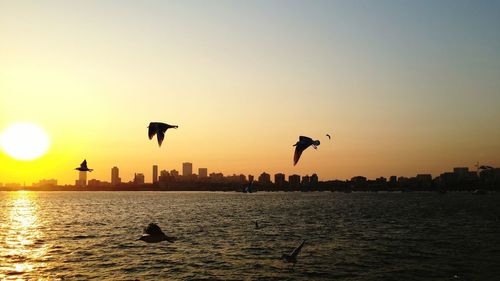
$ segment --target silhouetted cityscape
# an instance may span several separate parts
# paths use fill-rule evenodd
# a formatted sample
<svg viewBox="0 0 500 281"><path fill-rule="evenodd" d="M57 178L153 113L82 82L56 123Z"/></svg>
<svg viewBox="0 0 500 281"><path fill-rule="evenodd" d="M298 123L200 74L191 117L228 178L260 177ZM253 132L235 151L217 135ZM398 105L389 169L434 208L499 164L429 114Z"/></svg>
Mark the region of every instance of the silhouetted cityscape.
<svg viewBox="0 0 500 281"><path fill-rule="evenodd" d="M478 164L474 171L466 167L456 167L450 172L445 172L433 178L431 174L418 174L414 177L390 176L389 178L381 177L374 179L369 179L363 176L355 176L348 180L333 180L319 181L318 174L304 175L293 174L288 176L283 173L277 173L272 176L264 171L256 178L252 175L237 174L229 175L213 172L208 174L208 168L202 167L198 168L198 173L193 173L193 164L185 161L182 165L182 173L174 169L168 171L164 169L158 173L159 165L152 165L152 180L147 182L144 173L140 172L134 173L134 177L128 182L122 181L119 172L119 167L111 167L110 172L110 181L95 179L87 179L88 174L84 171L80 171L74 185L58 185L57 179L43 179L29 186L13 183L0 184L1 190L17 190L21 189L40 190L132 190L136 191L144 190L179 191L242 191L251 183L254 191L341 191L345 192L358 191L421 191L476 190L480 189L491 190L500 190L500 168L489 167L482 170Z"/></svg>

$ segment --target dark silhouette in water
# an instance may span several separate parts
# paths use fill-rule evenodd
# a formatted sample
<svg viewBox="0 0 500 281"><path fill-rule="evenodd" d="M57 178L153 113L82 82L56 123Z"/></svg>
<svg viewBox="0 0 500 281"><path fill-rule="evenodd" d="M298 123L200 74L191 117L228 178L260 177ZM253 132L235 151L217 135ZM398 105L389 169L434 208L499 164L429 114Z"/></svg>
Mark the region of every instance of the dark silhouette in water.
<svg viewBox="0 0 500 281"><path fill-rule="evenodd" d="M314 149L317 149L317 146L321 145L319 140L314 140L308 137L304 136L299 136L299 141L295 144L293 145L297 148L295 148L294 157L294 165L296 165L299 160L302 153L307 148L312 145Z"/></svg>
<svg viewBox="0 0 500 281"><path fill-rule="evenodd" d="M149 126L148 127L148 135L150 140L153 138L156 133L157 136L158 144L160 147L165 137L165 133L168 129L173 128L178 128L178 126L176 125L170 125L165 123L157 122L150 122Z"/></svg>
<svg viewBox="0 0 500 281"><path fill-rule="evenodd" d="M172 243L177 239L174 237L170 237L165 234L158 225L154 223L150 223L145 229L144 227L144 232L145 234L141 236L138 240L140 240L144 241L148 243L156 243L164 241L167 241Z"/></svg>
<svg viewBox="0 0 500 281"><path fill-rule="evenodd" d="M255 223L255 229L262 229L266 227L266 226L265 222L264 225L258 223L258 221L253 222Z"/></svg>
<svg viewBox="0 0 500 281"><path fill-rule="evenodd" d="M93 170L94 169L89 169L87 166L87 162L85 158L84 160L80 165L80 167L75 168L75 170L84 171L92 172Z"/></svg>
<svg viewBox="0 0 500 281"><path fill-rule="evenodd" d="M282 257L281 257L283 261L289 263L293 263L293 267L291 268L295 268L294 267L297 262L297 257L299 254L306 240L303 240L302 243L289 254L282 254Z"/></svg>
<svg viewBox="0 0 500 281"><path fill-rule="evenodd" d="M331 139L331 136L328 134L325 135L330 139Z"/></svg>

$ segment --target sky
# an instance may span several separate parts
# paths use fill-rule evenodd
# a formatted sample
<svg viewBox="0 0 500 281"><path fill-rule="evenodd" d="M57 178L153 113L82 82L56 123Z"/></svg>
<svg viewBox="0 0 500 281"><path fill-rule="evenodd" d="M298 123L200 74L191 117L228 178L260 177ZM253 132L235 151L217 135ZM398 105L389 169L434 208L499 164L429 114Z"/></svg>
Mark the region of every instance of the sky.
<svg viewBox="0 0 500 281"><path fill-rule="evenodd" d="M44 156L32 161L18 161L0 150L0 182L34 182L44 178L57 178L60 184L72 184L79 174L74 170L85 157L94 172L88 177L110 181L112 166L119 166L121 179L129 182L135 172L145 173L146 181L151 181L152 165L157 164L160 170L181 170L182 162L193 162L194 171L203 166L211 173L258 175L263 172L306 175L318 173L320 180L345 179L360 175L372 178L380 176L413 176L418 173L431 173L434 177L455 167L472 167L477 162L494 166L500 166L500 1L494 1L116 1L0 1L0 133L14 122L32 122L45 129L51 140L50 149ZM178 125L178 130L169 130L161 148L147 137L147 126L152 120ZM322 141L317 150L306 149L297 166L293 166L293 145L301 134Z"/></svg>

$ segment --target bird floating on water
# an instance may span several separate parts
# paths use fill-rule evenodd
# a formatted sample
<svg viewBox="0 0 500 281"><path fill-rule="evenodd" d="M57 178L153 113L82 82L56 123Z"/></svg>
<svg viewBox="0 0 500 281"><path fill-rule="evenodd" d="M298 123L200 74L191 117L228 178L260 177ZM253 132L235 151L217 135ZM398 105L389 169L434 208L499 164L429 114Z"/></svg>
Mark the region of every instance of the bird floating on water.
<svg viewBox="0 0 500 281"><path fill-rule="evenodd" d="M89 169L87 166L87 162L85 158L84 161L79 165L81 166L74 169L76 170L88 172L86 171L91 172L93 171L93 169Z"/></svg>
<svg viewBox="0 0 500 281"><path fill-rule="evenodd" d="M165 137L165 133L168 129L173 128L177 129L179 127L176 125L170 125L165 123L157 122L150 122L149 126L148 127L148 133L149 139L153 138L156 133L157 136L158 144L160 147Z"/></svg>
<svg viewBox="0 0 500 281"><path fill-rule="evenodd" d="M331 138L330 134L326 134L326 135L330 140Z"/></svg>
<svg viewBox="0 0 500 281"><path fill-rule="evenodd" d="M293 263L293 268L297 262L297 257L301 251L302 248L306 240L303 240L302 243L289 254L282 254L282 260L285 262L289 263Z"/></svg>
<svg viewBox="0 0 500 281"><path fill-rule="evenodd" d="M144 241L148 243L159 243L157 242L167 241L173 243L176 239L175 237L171 237L166 235L157 224L154 223L150 223L145 229L144 227L144 235L143 235L137 240L140 240Z"/></svg>
<svg viewBox="0 0 500 281"><path fill-rule="evenodd" d="M300 158L303 151L312 145L314 149L317 149L317 146L321 145L319 140L314 140L308 137L304 136L300 136L298 142L293 146L296 146L294 154L294 165L296 165Z"/></svg>

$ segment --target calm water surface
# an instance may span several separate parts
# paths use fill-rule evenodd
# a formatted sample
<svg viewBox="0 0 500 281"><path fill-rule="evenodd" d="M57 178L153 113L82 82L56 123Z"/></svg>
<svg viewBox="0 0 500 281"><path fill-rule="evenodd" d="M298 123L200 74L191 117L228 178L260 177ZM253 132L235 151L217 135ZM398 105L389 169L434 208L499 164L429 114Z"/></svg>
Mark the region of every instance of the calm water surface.
<svg viewBox="0 0 500 281"><path fill-rule="evenodd" d="M227 280L500 280L500 194L475 195L468 193L450 193L442 195L431 193L266 193L246 194L224 193L117 192L0 192L0 279L5 280L212 280L216 279ZM172 243L147 244L136 240L149 222L157 222L167 234L177 236L179 241ZM307 240L294 270L279 260L282 253L290 252L302 239ZM255 229L254 221L258 221L263 229Z"/></svg>

